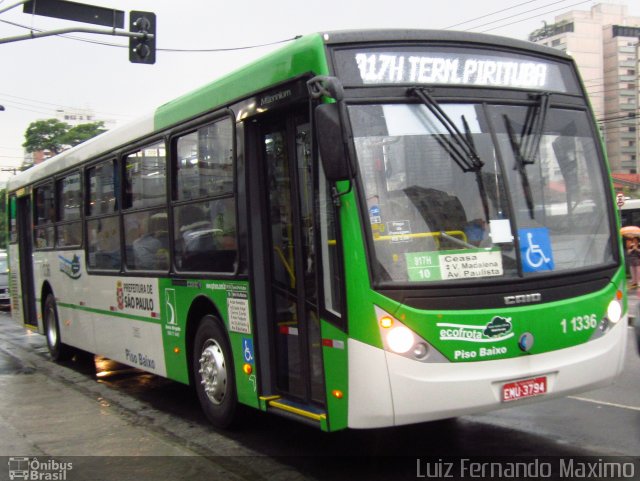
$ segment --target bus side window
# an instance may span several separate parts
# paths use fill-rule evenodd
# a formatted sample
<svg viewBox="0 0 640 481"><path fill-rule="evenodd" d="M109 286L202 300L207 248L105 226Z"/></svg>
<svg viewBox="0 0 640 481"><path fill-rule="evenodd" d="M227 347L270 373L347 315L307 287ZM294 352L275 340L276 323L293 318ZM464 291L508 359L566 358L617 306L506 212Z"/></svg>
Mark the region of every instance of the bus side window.
<svg viewBox="0 0 640 481"><path fill-rule="evenodd" d="M236 271L238 260L236 217L236 200L234 191L235 179L235 158L233 148L234 129L232 119L226 117L177 138L175 145L176 156L174 165L175 179L174 200L181 203L174 207L174 227L175 265L179 271L202 272L220 272L231 273Z"/></svg>
<svg viewBox="0 0 640 481"><path fill-rule="evenodd" d="M117 171L114 160L108 160L88 169L87 174L88 197L87 216L87 264L89 268L115 270L119 269L121 264L120 235L120 224L116 199Z"/></svg>
<svg viewBox="0 0 640 481"><path fill-rule="evenodd" d="M57 211L56 246L61 247L67 247L80 246L82 239L81 208L82 202L80 174L78 171L65 177L57 182L56 190L57 200Z"/></svg>
<svg viewBox="0 0 640 481"><path fill-rule="evenodd" d="M128 270L168 271L169 266L168 225L166 203L166 150L164 141L158 141L128 155L124 159L124 191L123 200L125 239L125 263Z"/></svg>
<svg viewBox="0 0 640 481"><path fill-rule="evenodd" d="M35 239L35 245L36 249L49 248L54 246L54 228L53 223L55 220L54 193L52 184L48 183L35 189L35 213L34 217L35 229L34 235Z"/></svg>

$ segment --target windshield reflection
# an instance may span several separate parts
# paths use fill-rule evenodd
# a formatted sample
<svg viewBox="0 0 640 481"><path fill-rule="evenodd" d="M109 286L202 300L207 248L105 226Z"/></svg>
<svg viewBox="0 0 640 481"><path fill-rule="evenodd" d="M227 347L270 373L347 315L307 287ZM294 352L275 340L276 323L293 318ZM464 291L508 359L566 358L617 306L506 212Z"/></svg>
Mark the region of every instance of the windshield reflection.
<svg viewBox="0 0 640 481"><path fill-rule="evenodd" d="M486 106L479 104L436 104L455 128L449 129L427 101L424 105L410 104L361 105L349 107L375 254L374 271L378 281L423 282L510 278L611 263L610 234L602 177L595 145L591 138L585 112L551 109L546 119L531 128L531 106ZM481 162L463 157L450 146L460 144L460 136ZM520 147L534 144L526 151L527 159Z"/></svg>

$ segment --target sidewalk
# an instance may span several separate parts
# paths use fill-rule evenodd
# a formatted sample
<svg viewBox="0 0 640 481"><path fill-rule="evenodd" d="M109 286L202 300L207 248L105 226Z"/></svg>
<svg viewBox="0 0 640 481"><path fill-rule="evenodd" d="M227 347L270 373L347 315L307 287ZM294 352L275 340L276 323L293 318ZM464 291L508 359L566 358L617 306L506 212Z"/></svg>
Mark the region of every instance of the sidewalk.
<svg viewBox="0 0 640 481"><path fill-rule="evenodd" d="M149 414L153 409L96 381L94 377L75 369L50 362L43 352L46 348L43 336L31 333L14 324L6 315L0 315L0 480L9 479L9 470L19 464L18 457L28 457L41 472L51 467L56 469L70 462L72 466L62 479L71 481L89 479L133 481L173 479L184 480L304 479L299 474L264 456L256 463L256 453L212 431L201 434L195 429L193 442L171 433L171 426L185 422L160 412ZM208 441L221 448L216 451L203 452L202 445ZM205 437L202 442L197 435Z"/></svg>

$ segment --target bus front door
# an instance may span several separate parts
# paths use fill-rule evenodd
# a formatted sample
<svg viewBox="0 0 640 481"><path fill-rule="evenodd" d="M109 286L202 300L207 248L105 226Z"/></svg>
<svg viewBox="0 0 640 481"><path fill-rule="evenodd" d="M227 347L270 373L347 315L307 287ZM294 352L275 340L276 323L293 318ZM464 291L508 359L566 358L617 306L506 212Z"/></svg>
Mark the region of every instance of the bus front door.
<svg viewBox="0 0 640 481"><path fill-rule="evenodd" d="M260 249L266 265L264 276L266 283L265 308L269 315L271 365L275 368L271 374L271 386L280 395L312 405L325 405L324 378L321 353L321 340L318 313L316 266L313 228L314 220L314 184L312 163L310 125L304 114L270 117L260 123L259 133L260 155L263 165L260 197L263 201L262 213L264 242Z"/></svg>
<svg viewBox="0 0 640 481"><path fill-rule="evenodd" d="M20 283L22 301L21 305L24 324L37 327L37 322L33 268L32 249L33 244L31 214L31 200L29 196L25 196L17 198L17 224L19 249Z"/></svg>

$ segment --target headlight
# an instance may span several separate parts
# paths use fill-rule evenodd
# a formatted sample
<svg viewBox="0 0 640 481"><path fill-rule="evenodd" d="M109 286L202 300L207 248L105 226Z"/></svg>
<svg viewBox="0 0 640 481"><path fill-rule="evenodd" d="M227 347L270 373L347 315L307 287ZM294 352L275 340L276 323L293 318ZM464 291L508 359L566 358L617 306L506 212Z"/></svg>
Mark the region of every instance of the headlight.
<svg viewBox="0 0 640 481"><path fill-rule="evenodd" d="M617 323L621 319L622 315L622 306L621 302L617 299L613 299L609 304L607 308L607 316L610 322Z"/></svg>
<svg viewBox="0 0 640 481"><path fill-rule="evenodd" d="M450 362L436 350L427 342L400 321L375 305L378 326L382 341L385 350L420 362Z"/></svg>
<svg viewBox="0 0 640 481"><path fill-rule="evenodd" d="M601 320L597 328L593 333L590 340L594 340L599 338L606 334L612 327L622 319L623 311L624 294L622 290L617 290L615 296L608 304L606 314Z"/></svg>
<svg viewBox="0 0 640 481"><path fill-rule="evenodd" d="M396 325L396 326L389 328L386 338L390 349L394 352L399 354L403 354L409 351L414 344L414 336L411 330L404 326L400 325Z"/></svg>

